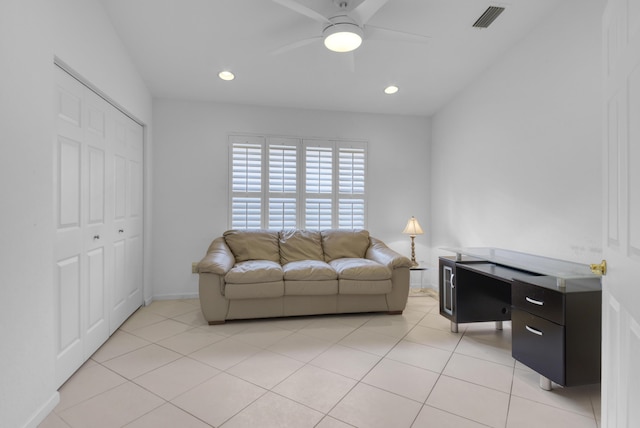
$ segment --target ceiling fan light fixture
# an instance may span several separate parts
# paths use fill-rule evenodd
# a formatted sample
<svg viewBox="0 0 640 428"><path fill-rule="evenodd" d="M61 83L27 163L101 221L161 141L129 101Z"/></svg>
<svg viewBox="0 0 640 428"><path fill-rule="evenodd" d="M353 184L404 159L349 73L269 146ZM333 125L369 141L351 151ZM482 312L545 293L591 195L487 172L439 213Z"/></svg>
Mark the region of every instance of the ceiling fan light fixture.
<svg viewBox="0 0 640 428"><path fill-rule="evenodd" d="M232 72L227 70L223 70L218 73L218 77L223 80L228 81L234 80L235 76Z"/></svg>
<svg viewBox="0 0 640 428"><path fill-rule="evenodd" d="M357 25L349 23L337 23L326 28L323 33L324 35L324 43L327 48L332 51L342 53L350 52L356 49L362 44L363 32Z"/></svg>
<svg viewBox="0 0 640 428"><path fill-rule="evenodd" d="M390 95L397 93L399 91L399 87L394 85L390 85L385 88L384 91L385 94Z"/></svg>

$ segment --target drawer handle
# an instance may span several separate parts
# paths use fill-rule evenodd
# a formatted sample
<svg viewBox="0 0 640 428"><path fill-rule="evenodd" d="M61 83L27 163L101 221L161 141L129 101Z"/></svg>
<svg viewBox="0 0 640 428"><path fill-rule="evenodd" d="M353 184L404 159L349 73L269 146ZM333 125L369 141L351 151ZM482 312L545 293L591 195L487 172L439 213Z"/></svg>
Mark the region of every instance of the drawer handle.
<svg viewBox="0 0 640 428"><path fill-rule="evenodd" d="M527 296L526 298L525 296L525 300L530 303L541 306L545 305L544 304L544 302L539 300L531 299L531 298Z"/></svg>
<svg viewBox="0 0 640 428"><path fill-rule="evenodd" d="M530 332L539 336L542 336L543 334L543 332L537 329L531 327L527 325L525 325L525 328Z"/></svg>

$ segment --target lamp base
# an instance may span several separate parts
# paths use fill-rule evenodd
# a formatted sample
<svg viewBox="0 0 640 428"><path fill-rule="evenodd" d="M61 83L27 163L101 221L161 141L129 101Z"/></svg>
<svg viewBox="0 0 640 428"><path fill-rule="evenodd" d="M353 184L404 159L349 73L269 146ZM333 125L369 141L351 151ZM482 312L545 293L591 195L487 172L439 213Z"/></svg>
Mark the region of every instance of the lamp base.
<svg viewBox="0 0 640 428"><path fill-rule="evenodd" d="M411 241L411 261L413 266L418 266L418 263L416 262L415 255L415 243L414 241L415 235L410 235Z"/></svg>

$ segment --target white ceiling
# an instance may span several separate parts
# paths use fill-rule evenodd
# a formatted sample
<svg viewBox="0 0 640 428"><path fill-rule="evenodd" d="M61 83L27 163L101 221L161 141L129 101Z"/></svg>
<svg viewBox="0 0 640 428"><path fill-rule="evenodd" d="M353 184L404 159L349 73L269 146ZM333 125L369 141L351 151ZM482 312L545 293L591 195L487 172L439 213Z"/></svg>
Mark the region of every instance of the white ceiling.
<svg viewBox="0 0 640 428"><path fill-rule="evenodd" d="M154 97L302 108L392 114L431 115L504 53L515 45L558 6L561 0L510 0L503 2L480 0L389 0L368 23L372 25L431 37L427 44L366 40L355 53L355 71L350 70L348 55L330 52L319 42L276 55L271 52L294 41L320 35L321 24L269 0L101 0L108 14ZM503 6L507 8L488 29L476 29L471 26L488 6ZM297 0L302 4L326 15L335 9L334 0ZM229 68L237 78L230 83L218 79L217 72ZM384 95L383 88L394 83L401 89L395 96ZM352 0L350 10L364 0Z"/></svg>

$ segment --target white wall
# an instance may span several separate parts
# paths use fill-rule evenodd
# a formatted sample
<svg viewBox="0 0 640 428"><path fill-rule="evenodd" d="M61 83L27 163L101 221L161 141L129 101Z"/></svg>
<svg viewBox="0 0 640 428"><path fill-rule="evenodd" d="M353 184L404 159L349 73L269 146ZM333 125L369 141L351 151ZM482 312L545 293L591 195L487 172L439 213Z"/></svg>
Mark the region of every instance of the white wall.
<svg viewBox="0 0 640 428"><path fill-rule="evenodd" d="M154 134L153 255L153 281L155 298L195 296L197 292L197 276L191 274L191 262L200 260L212 240L228 228L228 133L242 132L303 137L361 139L369 141L368 161L369 231L398 251L410 256L409 237L400 234L412 214L426 225L429 208L428 171L430 121L422 117L390 116L191 102L154 100ZM417 256L427 259L427 240L417 237Z"/></svg>
<svg viewBox="0 0 640 428"><path fill-rule="evenodd" d="M46 16L52 12L47 0L28 2L16 0L0 3L0 127L0 192L1 198L0 221L0 427L21 427L40 408L51 404L55 401L53 388L52 297L51 274L52 242L50 237L52 228L51 180L52 174L51 160L52 90L48 76L52 67L51 46L44 34L50 34L51 26Z"/></svg>
<svg viewBox="0 0 640 428"><path fill-rule="evenodd" d="M442 246L494 246L585 263L599 262L601 255L601 59L600 26L604 0L567 0L527 37L433 117L431 170L431 203L433 264Z"/></svg>
<svg viewBox="0 0 640 428"><path fill-rule="evenodd" d="M35 426L56 404L58 397L54 387L52 258L53 254L53 192L51 183L53 172L53 61L56 54L89 80L141 118L151 123L151 99L103 13L101 4L95 0L3 0L0 4L0 120L0 194L2 198L0 214L0 427Z"/></svg>

